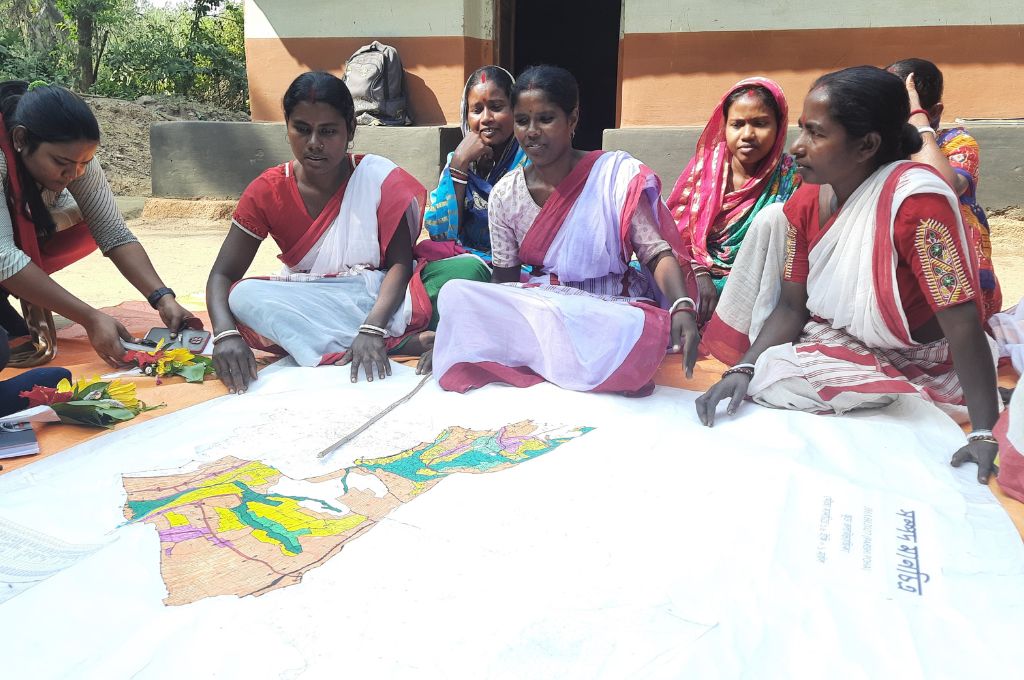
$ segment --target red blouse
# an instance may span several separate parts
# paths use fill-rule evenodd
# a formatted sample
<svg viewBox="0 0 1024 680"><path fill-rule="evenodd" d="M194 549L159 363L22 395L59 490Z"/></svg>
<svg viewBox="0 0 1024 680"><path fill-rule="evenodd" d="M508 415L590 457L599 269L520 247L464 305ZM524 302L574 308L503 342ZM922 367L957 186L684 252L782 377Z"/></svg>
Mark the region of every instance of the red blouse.
<svg viewBox="0 0 1024 680"><path fill-rule="evenodd" d="M904 200L897 212L894 223L893 240L897 255L896 281L910 331L914 331L929 321L939 310L975 300L978 292L977 277L968 254L964 253L955 235L956 216L945 198L937 194L915 194ZM792 227L789 231L784 276L787 281L807 283L809 247L835 222L835 214L822 225L819 218L818 185L802 185L786 203L785 212Z"/></svg>
<svg viewBox="0 0 1024 680"><path fill-rule="evenodd" d="M288 252L309 232L317 218L309 214L300 194L294 171L293 161L266 170L250 183L243 193L233 215L233 223L261 241L271 235L283 252ZM336 200L340 203L348 184L347 179L324 209L328 209ZM353 169L359 160L350 156Z"/></svg>

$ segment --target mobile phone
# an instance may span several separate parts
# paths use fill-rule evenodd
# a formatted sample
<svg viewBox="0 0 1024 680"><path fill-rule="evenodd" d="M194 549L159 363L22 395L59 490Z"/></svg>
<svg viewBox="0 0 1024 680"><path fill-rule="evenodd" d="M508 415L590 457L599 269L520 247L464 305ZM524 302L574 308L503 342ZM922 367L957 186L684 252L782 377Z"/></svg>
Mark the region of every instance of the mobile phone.
<svg viewBox="0 0 1024 680"><path fill-rule="evenodd" d="M160 340L164 340L164 347L168 349L184 348L194 354L204 354L212 336L209 331L203 330L184 329L176 334L172 334L168 328L152 328L145 338L147 343L151 342L154 347L158 344Z"/></svg>

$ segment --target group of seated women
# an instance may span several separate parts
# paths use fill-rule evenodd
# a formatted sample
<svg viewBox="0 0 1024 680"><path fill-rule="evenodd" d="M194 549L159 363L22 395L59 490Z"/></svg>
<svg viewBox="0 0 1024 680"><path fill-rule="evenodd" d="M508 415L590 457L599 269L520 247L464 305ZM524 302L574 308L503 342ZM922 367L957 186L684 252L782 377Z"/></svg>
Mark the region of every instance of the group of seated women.
<svg viewBox="0 0 1024 680"><path fill-rule="evenodd" d="M733 366L696 403L698 420L711 427L721 400L731 415L745 397L767 406L832 414L887 405L903 395L921 397L971 422L973 430L952 463L975 462L986 481L997 449L991 430L999 413L994 356L983 326L995 290L984 226L961 216L962 195L972 196L977 178L943 162L935 130L942 108L938 100L925 104L918 90L930 62L848 69L819 77L803 100L799 137L785 150L789 108L780 86L762 77L743 80L724 94L666 204L659 176L624 151L577 151L572 140L580 115L578 89L572 74L555 66L530 67L517 78L493 65L474 72L466 86L461 107L464 139L450 156L433 193L385 157L350 153L356 131L353 99L340 79L321 71L302 74L282 98L293 160L265 171L245 189L206 288L218 374L232 393L244 392L257 376L254 349L291 355L299 365L350 364L350 380L383 378L390 373L389 354L421 355L419 372L433 371L443 389L463 392L494 381L522 387L546 380L567 389L643 396L653 389L653 375L668 353L678 353L688 377L702 350ZM86 308L30 263L2 283L17 296L84 322L101 356L122 330ZM175 329L187 319L120 222L117 237L100 232L85 214L96 240ZM97 142L86 135L83 149L54 157L75 165L67 181L51 186L17 157L19 130L32 130L19 108L7 121L4 148L11 179L57 192L86 178ZM278 243L284 268L274 277L242 279L267 235ZM31 196L25 210L15 201L14 220L29 224L47 209ZM32 237L46 244L55 239L36 222Z"/></svg>

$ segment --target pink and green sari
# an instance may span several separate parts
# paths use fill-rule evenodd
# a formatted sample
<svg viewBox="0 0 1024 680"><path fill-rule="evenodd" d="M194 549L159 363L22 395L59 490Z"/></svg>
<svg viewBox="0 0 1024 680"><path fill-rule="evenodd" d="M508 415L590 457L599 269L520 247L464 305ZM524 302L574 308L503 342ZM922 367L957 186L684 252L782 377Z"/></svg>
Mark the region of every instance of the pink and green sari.
<svg viewBox="0 0 1024 680"><path fill-rule="evenodd" d="M788 120L788 105L781 87L772 80L756 76L739 82L724 95L698 141L695 154L678 180L667 202L681 234L692 243L692 261L709 269L720 294L754 217L766 206L785 201L801 183L793 158L784 152ZM781 114L773 147L754 176L741 187L731 192L726 191L731 158L725 139L726 122L724 111L726 99L739 88L761 86L771 93L778 105Z"/></svg>

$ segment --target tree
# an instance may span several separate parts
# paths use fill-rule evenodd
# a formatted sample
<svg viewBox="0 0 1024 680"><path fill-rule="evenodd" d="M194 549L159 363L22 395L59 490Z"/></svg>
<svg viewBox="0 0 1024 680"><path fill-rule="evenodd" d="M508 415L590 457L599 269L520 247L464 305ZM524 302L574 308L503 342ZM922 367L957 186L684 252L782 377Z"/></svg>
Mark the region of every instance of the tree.
<svg viewBox="0 0 1024 680"><path fill-rule="evenodd" d="M10 22L20 31L26 50L31 57L38 59L45 58L56 44L67 39L67 31L64 25L65 18L56 5L55 0L7 0L0 4L6 12Z"/></svg>
<svg viewBox="0 0 1024 680"><path fill-rule="evenodd" d="M194 64L199 53L198 47L200 43L200 33L203 27L203 19L224 4L224 0L193 0L192 14L185 46L185 59ZM193 70L187 75L183 84L183 94L189 96L195 84L196 75Z"/></svg>
<svg viewBox="0 0 1024 680"><path fill-rule="evenodd" d="M104 28L113 24L129 9L129 3L124 0L56 0L58 8L73 21L77 40L75 79L77 88L86 92L95 82L100 63L110 34Z"/></svg>

